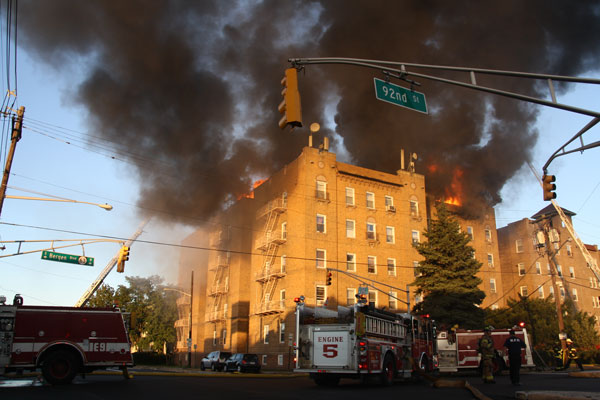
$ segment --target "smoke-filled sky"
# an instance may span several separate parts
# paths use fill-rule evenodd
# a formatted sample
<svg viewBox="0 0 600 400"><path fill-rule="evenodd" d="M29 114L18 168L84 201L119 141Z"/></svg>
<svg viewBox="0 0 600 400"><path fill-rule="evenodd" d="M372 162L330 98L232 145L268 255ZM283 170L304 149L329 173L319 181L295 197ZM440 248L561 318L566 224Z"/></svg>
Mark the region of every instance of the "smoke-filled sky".
<svg viewBox="0 0 600 400"><path fill-rule="evenodd" d="M418 90L426 94L430 113L425 115L378 101L374 97L373 76L382 78L380 72L347 66L309 66L299 75L305 128L291 132L278 129L281 81L289 57L346 57L582 76L597 66L600 58L600 4L596 1L507 0L501 2L441 1L282 1L278 0L252 1L93 1L19 1L19 44L61 73L82 72L83 79L69 86L71 102L82 106L96 132L145 158L130 157L139 166L142 206L148 209L173 210L188 224L191 217L205 219L235 195L247 191L255 178L267 176L295 158L306 140L309 122L335 120L335 126L320 132L333 138L333 149L346 149L353 164L390 172L400 169L399 155L402 148L419 153L418 172L426 174L428 189L439 196L450 195L452 177L461 170L463 197L469 206L485 201L493 205L501 201L499 193L506 182L528 161L539 134L534 127L538 108L527 104L424 80ZM533 81L478 77L478 83L522 93L547 96L548 88ZM162 168L147 168L147 158L161 163ZM469 76L452 75L467 82Z"/></svg>

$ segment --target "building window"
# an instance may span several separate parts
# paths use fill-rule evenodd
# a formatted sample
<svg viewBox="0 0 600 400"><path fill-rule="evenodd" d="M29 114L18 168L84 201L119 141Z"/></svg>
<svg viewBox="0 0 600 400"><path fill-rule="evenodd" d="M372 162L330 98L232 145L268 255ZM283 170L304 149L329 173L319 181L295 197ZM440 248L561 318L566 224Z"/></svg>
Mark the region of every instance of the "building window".
<svg viewBox="0 0 600 400"><path fill-rule="evenodd" d="M569 267L569 277L571 278L575 278L575 272L574 267Z"/></svg>
<svg viewBox="0 0 600 400"><path fill-rule="evenodd" d="M346 293L346 302L347 306L351 306L355 304L356 300L356 289L352 288L347 288Z"/></svg>
<svg viewBox="0 0 600 400"><path fill-rule="evenodd" d="M521 286L520 289L520 293L522 297L527 297L528 295L528 293L527 286Z"/></svg>
<svg viewBox="0 0 600 400"><path fill-rule="evenodd" d="M600 297L597 296L593 296L592 298L593 304L593 308L600 308Z"/></svg>
<svg viewBox="0 0 600 400"><path fill-rule="evenodd" d="M413 199L412 198L409 202L410 214L411 217L417 217L419 216L419 212L418 201Z"/></svg>
<svg viewBox="0 0 600 400"><path fill-rule="evenodd" d="M396 260L392 258L388 258L387 261L387 267L388 275L392 276L396 276Z"/></svg>
<svg viewBox="0 0 600 400"><path fill-rule="evenodd" d="M566 251L568 256L573 256L571 246L570 244L566 244Z"/></svg>
<svg viewBox="0 0 600 400"><path fill-rule="evenodd" d="M346 222L346 234L347 238L355 238L355 221L353 220L347 219Z"/></svg>
<svg viewBox="0 0 600 400"><path fill-rule="evenodd" d="M518 270L519 276L524 276L525 274L525 267L523 263L519 263L518 266Z"/></svg>
<svg viewBox="0 0 600 400"><path fill-rule="evenodd" d="M374 256L368 256L368 273L375 274L376 274L376 257Z"/></svg>
<svg viewBox="0 0 600 400"><path fill-rule="evenodd" d="M283 192L282 197L282 203L283 207L287 207L288 192L287 194L287 192Z"/></svg>
<svg viewBox="0 0 600 400"><path fill-rule="evenodd" d="M322 200L326 200L327 196L327 184L326 182L317 180L316 183L316 198Z"/></svg>
<svg viewBox="0 0 600 400"><path fill-rule="evenodd" d="M286 271L287 257L286 255L282 255L281 258L281 273L285 273Z"/></svg>
<svg viewBox="0 0 600 400"><path fill-rule="evenodd" d="M392 290L389 294L389 308L393 310L396 310L397 308L397 292L393 291Z"/></svg>
<svg viewBox="0 0 600 400"><path fill-rule="evenodd" d="M420 242L420 235L419 231L412 230L414 231L411 232L412 236L412 243L415 244L416 244Z"/></svg>
<svg viewBox="0 0 600 400"><path fill-rule="evenodd" d="M346 258L347 258L346 263L348 272L349 271L356 271L356 255L353 253L347 253Z"/></svg>
<svg viewBox="0 0 600 400"><path fill-rule="evenodd" d="M317 285L316 288L316 305L318 306L322 306L325 304L326 298L326 287L322 285Z"/></svg>
<svg viewBox="0 0 600 400"><path fill-rule="evenodd" d="M267 355L262 355L262 365L267 365Z"/></svg>
<svg viewBox="0 0 600 400"><path fill-rule="evenodd" d="M484 229L485 239L486 242L491 243L492 239L491 230L490 228L486 226L485 231Z"/></svg>
<svg viewBox="0 0 600 400"><path fill-rule="evenodd" d="M268 324L263 326L263 342L264 344L268 344L269 342L269 330L270 328Z"/></svg>
<svg viewBox="0 0 600 400"><path fill-rule="evenodd" d="M574 288L572 290L572 297L573 301L577 302L578 300L578 295L577 290L578 289Z"/></svg>
<svg viewBox="0 0 600 400"><path fill-rule="evenodd" d="M554 297L554 287L552 286L549 287L549 293L550 291L549 295L550 297Z"/></svg>
<svg viewBox="0 0 600 400"><path fill-rule="evenodd" d="M355 193L354 188L346 187L345 190L345 197L346 205L350 206L354 206L355 204Z"/></svg>
<svg viewBox="0 0 600 400"><path fill-rule="evenodd" d="M284 356L281 354L279 354L278 357L278 366L283 366L284 360Z"/></svg>
<svg viewBox="0 0 600 400"><path fill-rule="evenodd" d="M213 330L213 338L212 343L214 347L217 343L217 331L215 330Z"/></svg>
<svg viewBox="0 0 600 400"><path fill-rule="evenodd" d="M316 267L319 268L326 268L326 250L322 249L316 249Z"/></svg>
<svg viewBox="0 0 600 400"><path fill-rule="evenodd" d="M227 318L228 310L228 305L226 302L223 307L223 317L226 318Z"/></svg>
<svg viewBox="0 0 600 400"><path fill-rule="evenodd" d="M551 268L549 263L547 263L547 270L549 275L552 274Z"/></svg>
<svg viewBox="0 0 600 400"><path fill-rule="evenodd" d="M490 281L490 293L496 293L496 282L494 278L491 278Z"/></svg>
<svg viewBox="0 0 600 400"><path fill-rule="evenodd" d="M281 239L287 240L287 222L283 222L281 225Z"/></svg>
<svg viewBox="0 0 600 400"><path fill-rule="evenodd" d="M372 291L370 290L368 294L368 299L369 303L374 303L376 307L377 305L377 291Z"/></svg>
<svg viewBox="0 0 600 400"><path fill-rule="evenodd" d="M536 274L541 275L541 266L540 262L536 262Z"/></svg>
<svg viewBox="0 0 600 400"><path fill-rule="evenodd" d="M374 193L370 192L366 192L366 207L369 209L374 209L375 207L375 197Z"/></svg>
<svg viewBox="0 0 600 400"><path fill-rule="evenodd" d="M467 226L466 230L468 235L470 236L472 242L474 240L473 227L471 226Z"/></svg>
<svg viewBox="0 0 600 400"><path fill-rule="evenodd" d="M279 327L279 343L284 343L285 341L285 322L281 322L280 320Z"/></svg>
<svg viewBox="0 0 600 400"><path fill-rule="evenodd" d="M493 254L488 253L489 254L487 254L488 266L493 268L494 266L493 258Z"/></svg>
<svg viewBox="0 0 600 400"><path fill-rule="evenodd" d="M285 289L281 289L283 290L280 290L280 305L283 310L285 307L286 294L286 290Z"/></svg>
<svg viewBox="0 0 600 400"><path fill-rule="evenodd" d="M522 239L518 239L515 241L516 253L522 253L523 251L523 243Z"/></svg>
<svg viewBox="0 0 600 400"><path fill-rule="evenodd" d="M540 286L538 289L538 297L541 299L545 298L544 297L544 291L543 286Z"/></svg>
<svg viewBox="0 0 600 400"><path fill-rule="evenodd" d="M419 272L418 267L419 269L419 262L417 261L413 261L413 264L414 276L417 277L421 275Z"/></svg>
<svg viewBox="0 0 600 400"><path fill-rule="evenodd" d="M396 243L395 242L395 228L392 226L387 226L386 229L386 242L392 244Z"/></svg>
<svg viewBox="0 0 600 400"><path fill-rule="evenodd" d="M558 263L556 266L558 274L558 276L562 278L563 276L562 272L562 268L560 264L559 266Z"/></svg>
<svg viewBox="0 0 600 400"><path fill-rule="evenodd" d="M366 235L368 240L375 240L376 238L376 225L375 223L367 222L367 228Z"/></svg>
<svg viewBox="0 0 600 400"><path fill-rule="evenodd" d="M387 196L386 194L385 199L385 207L386 211L394 212L396 211L395 208L393 198L392 196Z"/></svg>
<svg viewBox="0 0 600 400"><path fill-rule="evenodd" d="M317 214L316 217L316 228L317 232L324 233L326 233L326 216L321 214Z"/></svg>
<svg viewBox="0 0 600 400"><path fill-rule="evenodd" d="M565 295L565 291L563 286L559 286L559 288L560 294L562 299L564 299Z"/></svg>
<svg viewBox="0 0 600 400"><path fill-rule="evenodd" d="M225 329L223 329L222 332L222 344L225 345L226 345L227 334L227 330Z"/></svg>

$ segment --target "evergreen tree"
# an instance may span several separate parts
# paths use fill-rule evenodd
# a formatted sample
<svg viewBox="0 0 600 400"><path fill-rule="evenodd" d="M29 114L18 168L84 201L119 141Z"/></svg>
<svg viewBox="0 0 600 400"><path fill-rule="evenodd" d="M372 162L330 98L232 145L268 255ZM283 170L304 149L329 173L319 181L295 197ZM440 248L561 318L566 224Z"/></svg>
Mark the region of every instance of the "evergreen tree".
<svg viewBox="0 0 600 400"><path fill-rule="evenodd" d="M441 325L451 326L457 324L462 328L482 328L484 320L484 311L478 307L486 296L478 287L483 281L476 276L482 264L474 258L474 249L469 245L470 235L460 231L460 227L456 219L452 217L444 204L440 203L436 207L438 219L431 221L429 229L423 234L428 240L414 245L423 259L417 268L419 275L412 284L417 286L416 294L423 294L423 301L414 306L413 311L418 314L428 314Z"/></svg>

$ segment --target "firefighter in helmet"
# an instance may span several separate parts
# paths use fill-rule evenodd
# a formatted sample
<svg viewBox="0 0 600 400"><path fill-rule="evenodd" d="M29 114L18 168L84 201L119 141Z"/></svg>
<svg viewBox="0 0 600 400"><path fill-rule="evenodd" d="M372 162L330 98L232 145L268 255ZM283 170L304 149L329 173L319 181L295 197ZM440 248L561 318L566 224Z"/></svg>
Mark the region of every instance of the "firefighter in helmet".
<svg viewBox="0 0 600 400"><path fill-rule="evenodd" d="M567 337L566 342L567 347L565 352L562 355L563 369L567 369L569 367L572 360L574 361L579 369L583 371L584 369L581 359L578 356L576 347L574 347L573 341Z"/></svg>
<svg viewBox="0 0 600 400"><path fill-rule="evenodd" d="M480 339L478 345L478 350L481 355L481 360L482 378L484 383L495 383L493 375L493 363L496 353L493 340L491 334L492 327L488 326L484 328L484 335Z"/></svg>

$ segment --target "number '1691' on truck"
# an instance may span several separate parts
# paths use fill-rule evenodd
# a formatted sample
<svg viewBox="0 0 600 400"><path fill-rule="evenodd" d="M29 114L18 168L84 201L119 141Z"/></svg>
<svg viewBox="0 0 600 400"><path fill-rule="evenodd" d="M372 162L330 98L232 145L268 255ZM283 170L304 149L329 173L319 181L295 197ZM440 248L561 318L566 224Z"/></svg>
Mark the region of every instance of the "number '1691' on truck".
<svg viewBox="0 0 600 400"><path fill-rule="evenodd" d="M296 310L296 359L295 372L308 373L318 385L336 385L341 378L365 379L371 375L380 379L382 384L390 385L396 377L407 378L416 370L431 371L437 362L434 352L435 333L433 321L406 313L397 314L377 309L365 304L357 304L352 308L338 306L337 311L319 307L311 309L298 300Z"/></svg>

